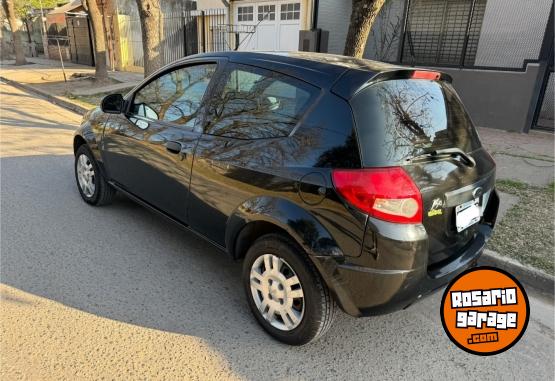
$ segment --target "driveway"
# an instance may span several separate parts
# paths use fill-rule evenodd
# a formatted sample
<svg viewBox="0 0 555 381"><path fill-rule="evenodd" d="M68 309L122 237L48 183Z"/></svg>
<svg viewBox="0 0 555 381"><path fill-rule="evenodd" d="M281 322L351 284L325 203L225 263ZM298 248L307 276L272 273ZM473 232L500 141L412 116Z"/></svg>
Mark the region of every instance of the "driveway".
<svg viewBox="0 0 555 381"><path fill-rule="evenodd" d="M5 380L26 379L291 379L553 379L554 330L552 302L530 290L531 320L523 339L508 352L492 357L473 356L458 349L444 334L439 317L440 294L436 294L404 311L374 318L356 319L340 313L329 333L319 341L303 347L288 347L269 338L251 316L240 285L240 263L234 262L209 244L122 197L107 207L90 207L80 200L73 177L72 132L81 117L4 84L0 84L1 97L1 185L1 355L0 378Z"/></svg>

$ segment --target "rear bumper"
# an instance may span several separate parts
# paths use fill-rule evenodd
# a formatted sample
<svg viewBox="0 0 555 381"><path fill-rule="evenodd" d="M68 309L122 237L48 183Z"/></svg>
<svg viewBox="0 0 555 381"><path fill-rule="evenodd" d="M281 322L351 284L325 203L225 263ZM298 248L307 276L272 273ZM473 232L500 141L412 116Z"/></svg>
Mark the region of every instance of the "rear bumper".
<svg viewBox="0 0 555 381"><path fill-rule="evenodd" d="M464 250L448 260L430 266L426 266L426 261L416 257L427 257L426 246L413 245L415 258L411 258L414 265L423 264L407 270L400 270L378 269L362 266L358 263L344 261L342 263L330 257L313 257L314 262L340 306L345 312L353 316L367 316L384 314L403 309L444 286L462 272L469 268L476 266L478 260L492 231L492 227L482 223L471 243ZM408 254L410 250L403 253Z"/></svg>

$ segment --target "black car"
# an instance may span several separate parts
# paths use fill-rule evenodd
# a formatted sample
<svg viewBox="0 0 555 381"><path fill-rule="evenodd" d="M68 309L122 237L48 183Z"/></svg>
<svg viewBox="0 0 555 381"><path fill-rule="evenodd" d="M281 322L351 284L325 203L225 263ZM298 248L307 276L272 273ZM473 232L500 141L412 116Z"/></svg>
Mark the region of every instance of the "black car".
<svg viewBox="0 0 555 381"><path fill-rule="evenodd" d="M471 121L446 74L333 55L309 53L245 53L233 52L194 55L162 68L126 95L108 95L100 108L89 112L76 132L74 142L76 179L82 198L92 206L110 203L116 190L202 236L235 259L244 259L243 281L249 305L261 326L277 339L290 344L304 344L322 335L331 326L336 304L351 316L368 316L402 309L444 284L469 267L474 266L492 232L500 202L494 187L495 163L483 147Z"/></svg>

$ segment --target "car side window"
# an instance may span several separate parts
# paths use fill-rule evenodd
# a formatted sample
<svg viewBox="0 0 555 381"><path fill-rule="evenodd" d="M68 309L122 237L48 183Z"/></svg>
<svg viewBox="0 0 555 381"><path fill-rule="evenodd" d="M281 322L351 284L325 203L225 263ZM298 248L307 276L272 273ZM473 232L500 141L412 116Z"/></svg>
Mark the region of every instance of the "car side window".
<svg viewBox="0 0 555 381"><path fill-rule="evenodd" d="M208 123L205 129L206 134L229 137L239 139L256 139L282 137L288 136L292 131L311 102L318 92L316 88L303 82L282 74L244 65L234 65L230 68L225 70L221 94L212 98L209 102L207 118Z"/></svg>
<svg viewBox="0 0 555 381"><path fill-rule="evenodd" d="M216 64L202 64L178 69L165 74L153 80L135 94L131 110L131 114L152 120L158 120L193 127L196 121L203 97L216 68Z"/></svg>

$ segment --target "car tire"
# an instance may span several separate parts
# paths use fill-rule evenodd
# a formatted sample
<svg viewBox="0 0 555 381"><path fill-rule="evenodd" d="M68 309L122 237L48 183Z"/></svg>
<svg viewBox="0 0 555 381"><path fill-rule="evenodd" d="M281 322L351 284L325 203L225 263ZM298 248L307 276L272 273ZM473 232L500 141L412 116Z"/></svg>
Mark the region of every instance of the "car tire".
<svg viewBox="0 0 555 381"><path fill-rule="evenodd" d="M331 326L335 315L336 307L334 300L316 268L307 255L296 243L284 236L277 234L270 234L261 237L251 246L246 254L243 266L243 282L248 302L252 312L260 325L272 336L278 340L290 345L304 345L321 337ZM276 265L271 268L276 256L278 260L277 271L282 273L284 279L279 275L275 276ZM299 285L288 286L296 281L293 276L297 277ZM292 298L302 293L302 298ZM274 306L276 311L272 316L271 311Z"/></svg>
<svg viewBox="0 0 555 381"><path fill-rule="evenodd" d="M106 180L102 174L96 161L92 153L87 145L83 143L77 150L75 154L75 159L74 168L77 187L83 200L89 204L97 206L104 205L111 203L116 193L116 191Z"/></svg>

